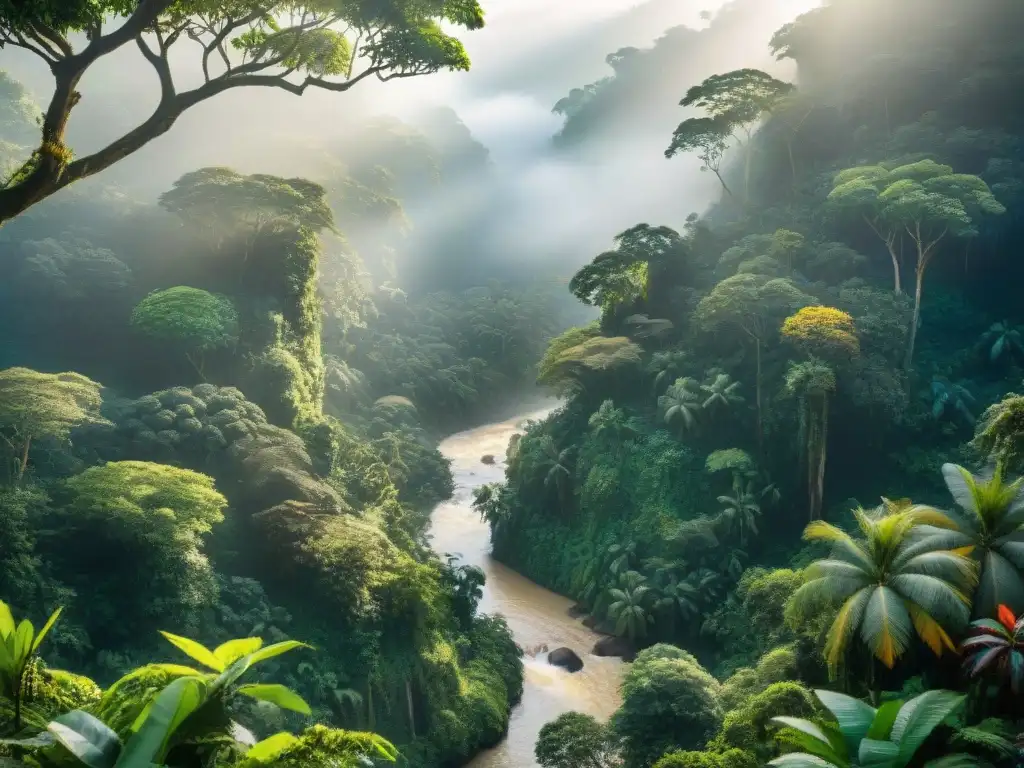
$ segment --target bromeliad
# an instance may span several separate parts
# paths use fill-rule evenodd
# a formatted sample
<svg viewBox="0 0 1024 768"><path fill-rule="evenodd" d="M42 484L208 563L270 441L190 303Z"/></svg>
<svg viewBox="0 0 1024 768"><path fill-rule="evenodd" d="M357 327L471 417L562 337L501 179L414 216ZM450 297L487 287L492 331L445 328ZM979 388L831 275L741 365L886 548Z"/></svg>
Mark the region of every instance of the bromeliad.
<svg viewBox="0 0 1024 768"><path fill-rule="evenodd" d="M988 671L999 677L1001 685L1008 679L1012 692L1018 694L1024 681L1024 616L1017 618L1009 607L1001 603L998 608L998 620L980 619L971 623L968 636L962 643L965 668L970 677L975 678Z"/></svg>

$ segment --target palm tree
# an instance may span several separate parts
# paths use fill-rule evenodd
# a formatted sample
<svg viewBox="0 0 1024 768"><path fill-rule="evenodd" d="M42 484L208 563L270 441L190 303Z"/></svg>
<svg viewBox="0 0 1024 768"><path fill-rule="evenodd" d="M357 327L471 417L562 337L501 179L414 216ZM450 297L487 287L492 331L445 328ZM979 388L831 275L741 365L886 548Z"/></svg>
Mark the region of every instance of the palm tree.
<svg viewBox="0 0 1024 768"><path fill-rule="evenodd" d="M718 373L713 379L709 378L705 383L700 386L700 390L706 397L701 407L706 410L719 408L728 410L731 406L744 402L744 398L738 393L741 383L732 381L730 376L724 373Z"/></svg>
<svg viewBox="0 0 1024 768"><path fill-rule="evenodd" d="M657 598L654 606L667 616L671 634L675 633L677 618L681 618L684 622L698 618L700 614L699 601L700 595L698 590L691 584L672 575L668 577L667 582L656 588Z"/></svg>
<svg viewBox="0 0 1024 768"><path fill-rule="evenodd" d="M559 450L550 436L545 436L540 440L541 456L538 466L541 470L545 471L544 484L546 488L554 487L557 491L560 504L564 510L566 508L571 485L572 473L571 466L572 446Z"/></svg>
<svg viewBox="0 0 1024 768"><path fill-rule="evenodd" d="M890 669L906 650L915 631L936 655L956 648L949 634L963 627L969 618L970 591L977 582L976 564L961 552L942 548L936 536L920 536L919 526L950 529L957 524L940 511L924 506L887 504L872 512L859 509L853 511L863 537L855 539L848 533L823 521L814 521L805 529L804 540L830 542L834 547L829 558L814 562L807 570L809 580L792 595L793 605L812 610L820 603L842 604L828 632L825 654L830 670L834 675L856 631L875 657Z"/></svg>
<svg viewBox="0 0 1024 768"><path fill-rule="evenodd" d="M1011 359L1015 356L1024 357L1024 344L1020 330L1004 320L993 324L986 333L981 336L981 343L988 353L988 357L991 362L995 362L1005 356Z"/></svg>
<svg viewBox="0 0 1024 768"><path fill-rule="evenodd" d="M588 424L593 434L599 437L607 437L614 439L636 435L636 431L630 424L624 411L615 407L611 398L603 401L599 409L590 416Z"/></svg>
<svg viewBox="0 0 1024 768"><path fill-rule="evenodd" d="M637 549L637 545L635 541L630 541L622 544L616 543L609 546L606 551L606 557L611 558L609 562L608 569L613 575L623 574L630 570L632 563L636 556Z"/></svg>
<svg viewBox="0 0 1024 768"><path fill-rule="evenodd" d="M1021 574L1024 564L1024 478L1006 484L999 465L990 476L975 476L961 466L949 463L942 466L943 477L954 501L966 514L962 516L949 515L956 524L956 532L935 531L947 546L971 550L980 567L979 587L974 599L974 616L994 616L999 604L1005 604L1015 611L1024 611L1024 579Z"/></svg>
<svg viewBox="0 0 1024 768"><path fill-rule="evenodd" d="M665 384L681 374L688 360L688 356L685 352L677 351L669 351L665 352L655 352L645 371L654 375L653 389L656 394L661 388Z"/></svg>
<svg viewBox="0 0 1024 768"><path fill-rule="evenodd" d="M930 388L933 418L940 420L947 414L952 417L958 414L969 424L973 426L977 420L970 408L976 403L975 397L963 384L955 384L943 376L935 376L932 381Z"/></svg>
<svg viewBox="0 0 1024 768"><path fill-rule="evenodd" d="M677 379L675 383L669 387L665 394L658 398L658 405L663 410L665 424L671 424L677 420L680 424L680 436L697 427L697 417L702 407L697 381L688 377Z"/></svg>
<svg viewBox="0 0 1024 768"><path fill-rule="evenodd" d="M608 596L611 601L608 607L607 618L615 622L614 631L616 635L628 637L632 642L646 634L647 625L654 621L647 609L647 604L650 588L644 584L646 580L642 575L634 571L628 571L620 575L619 586L608 590Z"/></svg>
<svg viewBox="0 0 1024 768"><path fill-rule="evenodd" d="M756 522L758 517L761 513L761 508L753 491L753 483L749 481L745 483L737 476L734 483L732 495L722 495L717 497L718 503L725 505L720 514L725 523L727 530L731 531L735 530L738 534L741 545L746 543L748 533L758 534Z"/></svg>

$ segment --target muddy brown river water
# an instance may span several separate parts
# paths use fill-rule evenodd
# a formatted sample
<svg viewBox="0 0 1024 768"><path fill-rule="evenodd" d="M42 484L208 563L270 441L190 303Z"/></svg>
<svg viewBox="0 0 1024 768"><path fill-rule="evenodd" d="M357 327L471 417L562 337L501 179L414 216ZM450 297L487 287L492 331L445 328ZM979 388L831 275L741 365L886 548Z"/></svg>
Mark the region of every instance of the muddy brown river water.
<svg viewBox="0 0 1024 768"><path fill-rule="evenodd" d="M431 532L434 551L457 555L461 561L481 567L488 578L479 610L504 615L517 641L525 650L545 645L550 649L566 646L574 650L584 661L584 669L574 675L548 664L544 653L523 657L526 675L522 702L513 710L507 738L498 746L476 757L469 765L473 768L531 768L537 765L532 751L541 726L570 709L587 713L605 721L619 704L618 687L623 669L621 660L596 657L588 653L599 636L568 615L571 601L540 586L490 558L489 527L470 506L474 487L504 479L504 458L508 441L526 419L544 417L546 409L453 435L441 443L440 451L451 459L457 488L453 499L437 507L432 516ZM484 465L480 458L489 453L497 459L495 465Z"/></svg>

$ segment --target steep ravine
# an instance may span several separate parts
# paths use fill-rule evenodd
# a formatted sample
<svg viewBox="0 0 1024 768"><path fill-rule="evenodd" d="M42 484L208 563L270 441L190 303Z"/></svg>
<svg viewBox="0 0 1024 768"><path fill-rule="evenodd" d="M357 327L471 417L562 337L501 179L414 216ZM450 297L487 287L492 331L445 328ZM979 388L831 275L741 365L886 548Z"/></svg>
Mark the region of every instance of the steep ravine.
<svg viewBox="0 0 1024 768"><path fill-rule="evenodd" d="M548 412L544 409L456 434L441 442L440 449L451 461L457 489L452 501L439 505L433 514L431 530L433 548L440 554L450 553L485 570L487 581L479 610L504 615L518 643L528 652L524 658L526 677L522 701L512 714L508 736L500 745L478 756L469 764L474 768L530 768L537 765L532 751L541 726L564 711L577 710L605 720L619 704L618 687L623 666L619 659L599 658L588 653L599 636L568 614L572 601L545 589L490 558L489 527L471 507L473 488L503 479L505 451L509 440L525 419L541 418ZM548 664L544 652L532 656L530 651L544 645L551 649L565 646L574 650L584 661L584 669L574 675ZM481 456L492 454L497 462L491 466L481 463Z"/></svg>

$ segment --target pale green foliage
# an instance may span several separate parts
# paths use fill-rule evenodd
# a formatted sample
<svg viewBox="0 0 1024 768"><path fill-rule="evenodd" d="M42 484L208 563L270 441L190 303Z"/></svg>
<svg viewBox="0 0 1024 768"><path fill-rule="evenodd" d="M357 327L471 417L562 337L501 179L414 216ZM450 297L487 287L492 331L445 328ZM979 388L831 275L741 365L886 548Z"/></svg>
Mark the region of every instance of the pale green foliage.
<svg viewBox="0 0 1024 768"><path fill-rule="evenodd" d="M755 469L754 461L747 452L737 448L730 448L715 451L708 455L705 464L705 469L710 473L714 473L727 470L733 472L743 473Z"/></svg>
<svg viewBox="0 0 1024 768"><path fill-rule="evenodd" d="M641 362L641 348L626 337L614 337L592 336L573 346L569 346L553 356L553 349L560 340L556 339L540 364L538 379L539 384L551 386L561 393L580 387L585 388L591 376L606 373L612 373L630 366L639 366Z"/></svg>
<svg viewBox="0 0 1024 768"><path fill-rule="evenodd" d="M816 714L816 704L810 691L800 684L792 681L774 682L739 705L725 716L721 730L708 746L712 751L723 752L731 748L738 748L756 754L762 761L777 753L772 744L771 733L774 729L771 719L778 716L791 716L810 717Z"/></svg>
<svg viewBox="0 0 1024 768"><path fill-rule="evenodd" d="M709 333L731 326L761 340L765 339L768 333L776 327L776 322L796 310L813 302L812 298L800 291L790 280L751 274L737 274L718 283L712 291L699 302L693 320Z"/></svg>
<svg viewBox="0 0 1024 768"><path fill-rule="evenodd" d="M395 762L399 752L392 744L376 734L335 729L320 724L309 727L297 736L285 733L276 734L253 747L239 764L239 768L304 768L315 765L332 766L336 768L361 768L371 761Z"/></svg>
<svg viewBox="0 0 1024 768"><path fill-rule="evenodd" d="M20 436L66 439L72 428L88 421L98 420L98 409L101 401L99 384L77 373L43 373L25 368L10 368L0 372L0 429L9 430Z"/></svg>
<svg viewBox="0 0 1024 768"><path fill-rule="evenodd" d="M238 338L238 317L231 300L226 297L183 285L151 293L136 306L132 314L131 323L139 331L156 339L180 343L189 349L200 352L230 345Z"/></svg>
<svg viewBox="0 0 1024 768"><path fill-rule="evenodd" d="M836 390L836 377L832 368L820 362L812 360L807 362L792 364L787 372L785 380L785 387L792 394L799 397L814 397L830 394Z"/></svg>
<svg viewBox="0 0 1024 768"><path fill-rule="evenodd" d="M133 597L142 613L155 617L165 617L181 611L186 619L196 610L210 604L217 594L211 566L202 552L202 539L222 518L227 501L214 487L213 479L200 473L167 465L135 461L120 461L92 467L66 481L67 490L72 494L73 504L60 510L61 524L70 537L76 532L95 547L112 547L112 557L125 558L124 562L143 563L147 573L147 589ZM134 559L127 560L129 551Z"/></svg>
<svg viewBox="0 0 1024 768"><path fill-rule="evenodd" d="M213 525L222 521L227 501L214 487L213 479L198 472L149 462L119 461L93 467L67 481L68 487L75 495L78 514L93 515L123 522L128 527L146 531L145 536L157 539L174 538L184 545L195 544L199 537L211 531Z"/></svg>
<svg viewBox="0 0 1024 768"><path fill-rule="evenodd" d="M977 427L972 446L987 459L1000 463L1006 471L1019 473L1024 472L1024 396L1011 392L1000 401L990 406L984 413Z"/></svg>
<svg viewBox="0 0 1024 768"><path fill-rule="evenodd" d="M757 768L758 764L756 756L742 750L733 748L723 753L704 751L678 751L667 754L654 764L654 768Z"/></svg>
<svg viewBox="0 0 1024 768"><path fill-rule="evenodd" d="M198 225L206 235L219 243L227 232L250 229L263 233L303 227L316 231L334 228L333 213L325 198L326 190L319 184L300 178L284 178L263 174L244 175L225 167L207 167L185 174L176 181L171 189L160 196L160 205L193 225Z"/></svg>
<svg viewBox="0 0 1024 768"><path fill-rule="evenodd" d="M793 646L782 646L772 650L760 658L754 668L743 667L739 669L722 684L721 699L723 708L727 711L737 709L748 699L760 693L773 684L785 682L797 677L797 656ZM756 632L760 627L753 627Z"/></svg>

